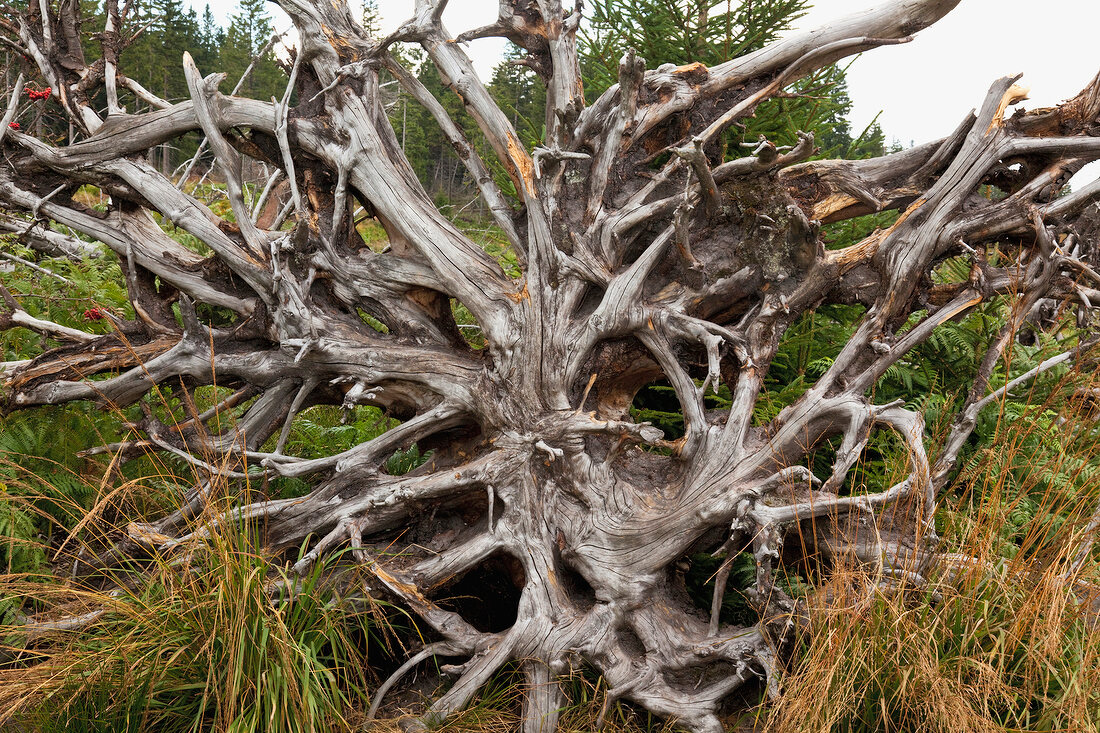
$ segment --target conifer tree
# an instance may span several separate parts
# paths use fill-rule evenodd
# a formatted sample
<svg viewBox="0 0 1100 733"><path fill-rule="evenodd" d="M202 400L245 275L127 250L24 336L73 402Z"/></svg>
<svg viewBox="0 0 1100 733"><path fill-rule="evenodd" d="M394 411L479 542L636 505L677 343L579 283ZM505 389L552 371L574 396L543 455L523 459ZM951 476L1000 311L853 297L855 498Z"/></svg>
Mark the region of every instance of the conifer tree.
<svg viewBox="0 0 1100 733"><path fill-rule="evenodd" d="M737 3L714 3L709 0L630 0L593 0L590 22L583 24L578 38L586 93L599 94L617 81L623 49L630 49L652 69L667 64L677 66L700 64L709 67L758 50L790 29L812 4L809 0L767 0ZM824 155L846 155L851 138L846 119L850 109L843 70L830 66L794 81L787 97L770 100L760 105L739 131L735 129L721 143L723 157L737 157L746 153L740 142L753 143L762 136L781 146L798 144L797 131L813 131ZM861 144L872 147L881 141L881 132L874 126Z"/></svg>
<svg viewBox="0 0 1100 733"><path fill-rule="evenodd" d="M218 55L226 40L225 31L217 22L208 3L204 8L201 21L200 34L196 48L199 54L195 57L198 64L200 56L206 62L206 66L216 65Z"/></svg>
<svg viewBox="0 0 1100 733"><path fill-rule="evenodd" d="M811 4L810 0L764 0L740 3L714 3L709 0L629 0L593 0L589 12L590 20L579 29L582 69L585 75L586 91L597 96L618 80L620 59L625 49L632 49L654 67L665 62L679 66L695 63L711 66L759 49L777 38L802 16Z"/></svg>
<svg viewBox="0 0 1100 733"><path fill-rule="evenodd" d="M266 99L281 95L286 78L276 62L274 49L270 41L275 31L270 14L266 10L266 0L241 0L236 11L231 17L219 58L219 68L223 70L232 85L238 81L255 59L255 65L243 83L240 93L253 98Z"/></svg>

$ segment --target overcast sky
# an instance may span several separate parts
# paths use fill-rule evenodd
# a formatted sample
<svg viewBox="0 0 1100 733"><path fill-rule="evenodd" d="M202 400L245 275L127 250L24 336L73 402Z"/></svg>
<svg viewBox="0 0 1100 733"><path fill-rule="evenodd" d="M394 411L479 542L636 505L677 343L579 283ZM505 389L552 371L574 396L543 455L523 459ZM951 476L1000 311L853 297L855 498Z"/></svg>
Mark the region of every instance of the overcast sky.
<svg viewBox="0 0 1100 733"><path fill-rule="evenodd" d="M1077 93L1100 69L1100 1L1089 0L963 0L958 7L937 24L919 33L911 44L886 47L865 54L851 65L848 77L853 106L852 125L858 133L881 110L880 122L889 141L895 139L905 145L924 142L948 134L969 110L979 105L991 82L1002 76L1023 72L1022 83L1031 88L1031 99L1023 104L1028 107L1050 106ZM452 35L495 20L497 0L451 0L443 19ZM874 0L817 0L809 14L798 23L799 29L809 29L875 4ZM480 73L487 79L501 55L504 43L501 39L487 39L470 43L468 49ZM378 0L385 33L412 14L413 0ZM236 4L233 0L210 0L211 7L224 22ZM277 29L290 24L273 3ZM207 0L190 0L200 11Z"/></svg>
<svg viewBox="0 0 1100 733"><path fill-rule="evenodd" d="M1023 72L1021 83L1031 88L1030 99L1022 104L1028 108L1051 106L1078 93L1100 70L1100 2L1088 0L963 0L958 7L936 24L919 33L911 44L881 48L863 55L852 64L848 77L853 105L853 128L865 125L881 110L880 122L889 139L919 143L948 134L968 111L980 104L993 79ZM807 29L874 3L862 3L855 0L819 0L800 26Z"/></svg>

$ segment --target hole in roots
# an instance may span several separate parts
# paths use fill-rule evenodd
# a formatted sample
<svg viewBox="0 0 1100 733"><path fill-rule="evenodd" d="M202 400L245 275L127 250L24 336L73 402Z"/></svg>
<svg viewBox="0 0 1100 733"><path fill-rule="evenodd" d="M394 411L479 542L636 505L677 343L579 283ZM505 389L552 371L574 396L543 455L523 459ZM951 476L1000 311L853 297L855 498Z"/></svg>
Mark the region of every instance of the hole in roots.
<svg viewBox="0 0 1100 733"><path fill-rule="evenodd" d="M720 623L741 626L751 626L759 621L759 613L749 604L746 591L756 584L756 564L751 552L741 552L734 556L728 577L719 615ZM726 557L712 557L710 553L700 552L684 558L688 566L684 574L684 586L693 606L703 612L709 619L716 582L716 575Z"/></svg>
<svg viewBox="0 0 1100 733"><path fill-rule="evenodd" d="M483 632L496 633L510 628L516 621L518 614L518 606L525 579L522 565L513 557L502 552L491 556L465 574L446 591L448 597L437 599L438 606L457 613L478 630Z"/></svg>
<svg viewBox="0 0 1100 733"><path fill-rule="evenodd" d="M685 427L683 413L678 399L673 388L667 380L661 379L642 387L634 397L631 407L631 414L635 422L649 422L664 432L666 440L677 440L685 435Z"/></svg>
<svg viewBox="0 0 1100 733"><path fill-rule="evenodd" d="M558 570L560 583L571 601L582 611L589 611L595 604L596 598L594 589L582 575L562 562Z"/></svg>
<svg viewBox="0 0 1100 733"><path fill-rule="evenodd" d="M358 307L356 310L360 318L375 331L380 334L387 334L391 331L382 321L363 309Z"/></svg>
<svg viewBox="0 0 1100 733"><path fill-rule="evenodd" d="M486 342L480 325L465 305L456 299L450 299L451 311L455 324L464 341L473 349L481 349L485 347Z"/></svg>
<svg viewBox="0 0 1100 733"><path fill-rule="evenodd" d="M645 647L642 641L632 629L625 626L617 630L617 637L624 650L633 657L642 658L646 652Z"/></svg>
<svg viewBox="0 0 1100 733"><path fill-rule="evenodd" d="M663 675L667 684L673 689L691 692L725 681L737 673L737 667L733 663L725 662L709 662L698 666L665 670Z"/></svg>

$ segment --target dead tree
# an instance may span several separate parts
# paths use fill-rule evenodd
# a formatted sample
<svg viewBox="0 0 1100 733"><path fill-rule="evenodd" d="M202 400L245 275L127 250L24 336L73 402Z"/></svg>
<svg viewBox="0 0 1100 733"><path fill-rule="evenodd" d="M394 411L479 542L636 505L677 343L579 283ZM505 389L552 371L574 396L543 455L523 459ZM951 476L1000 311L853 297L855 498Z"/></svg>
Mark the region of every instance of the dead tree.
<svg viewBox="0 0 1100 733"><path fill-rule="evenodd" d="M243 491L231 518L261 521L272 550L310 544L298 570L349 544L378 591L401 599L430 632L431 640L384 686L431 656L449 659L456 679L417 723L428 727L465 706L495 671L515 662L527 679L524 731L553 730L564 697L559 680L584 664L603 675L610 701L624 699L702 733L720 732L719 705L740 687L763 678L774 691L774 659L797 618L794 602L776 581L781 544L797 532L788 549L917 573L936 552L930 514L980 410L1042 371L1072 360L1089 344L1084 341L992 392L989 377L1029 313L1043 303L1087 309L1100 302L1094 243L1076 234L1074 221L1100 193L1100 182L1059 197L1067 177L1100 155L1100 78L1060 108L1005 113L1026 94L1013 77L995 81L978 109L942 140L866 161L815 160L811 134L786 151L763 139L748 158L716 160L717 138L798 78L852 54L903 41L946 14L958 0L898 0L708 69L700 64L652 69L627 50L618 83L594 101L583 98L575 35L582 15L554 0L501 0L498 22L453 39L440 22L445 0L417 0L414 16L387 38L368 37L341 0L278 0L296 24L298 39L286 95L270 102L225 95L184 56L191 100L170 105L117 68L123 18L110 0L100 59L86 63L75 0L41 1L0 18L5 42L46 78L77 131L73 144L58 148L7 126L20 95L17 87L3 125L0 200L6 208L86 234L110 248L122 266L136 318L99 337L20 316L4 324L37 329L64 344L5 372L9 409L82 400L127 407L161 384L233 387L235 396L180 426L144 419L142 443L239 482L248 475L311 477L316 485L306 497L251 502ZM997 297L1013 304L940 453L930 460L922 415L900 404L874 404L870 389L885 371L949 320ZM403 155L380 100L384 70L437 119L522 266L517 280L435 208ZM808 392L767 424L753 424L753 409L784 331L798 318L828 303L862 304L867 310L854 335ZM465 42L500 35L524 48L547 88L544 143L528 151L471 66ZM754 553L759 624L735 628L696 610L686 598L677 561L701 546ZM402 422L381 436L337 455L309 460L283 452L288 425L301 410L317 404L377 406ZM485 631L438 602L453 581L492 558L503 558L519 588L515 622L502 631ZM150 149L194 130L205 134L232 206L231 222L173 184L147 160ZM908 477L881 493L841 495L843 481L876 431L894 432L906 447ZM485 145L478 147L389 51L395 42L419 43L476 122ZM663 379L674 388L686 433L676 441L631 418L631 401L642 386ZM207 497L205 481L192 488L179 512L132 532L114 551L184 542ZM282 214L260 227L239 173L250 158L290 184ZM895 224L841 250L825 249L820 225L886 210L902 211ZM384 459L412 443L434 450L431 461L404 476L386 474ZM352 219L360 205L384 226L390 243L382 252L365 247ZM929 272L954 255L973 260L968 280L933 284ZM833 437L839 440L830 474L815 477L805 466L806 455ZM452 302L473 313L487 345L472 348L455 326ZM206 244L200 256L166 235L150 211ZM88 209L73 197L87 183L111 197L106 212ZM703 396L723 382L733 406L708 411ZM491 151L515 188L511 196L478 150ZM401 535L419 539L395 559L378 558ZM124 90L155 110L131 114L119 102ZM234 314L230 326L203 320L211 306ZM1008 192L996 201L980 193L988 184Z"/></svg>

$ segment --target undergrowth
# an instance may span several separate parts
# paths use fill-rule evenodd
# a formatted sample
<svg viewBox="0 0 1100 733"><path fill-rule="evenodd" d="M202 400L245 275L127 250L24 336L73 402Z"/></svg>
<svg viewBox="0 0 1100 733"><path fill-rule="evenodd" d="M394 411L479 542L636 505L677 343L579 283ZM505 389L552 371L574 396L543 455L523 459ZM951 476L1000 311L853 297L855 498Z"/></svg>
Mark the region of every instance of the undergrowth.
<svg viewBox="0 0 1100 733"><path fill-rule="evenodd" d="M809 620L784 681L784 693L777 705L759 711L759 726L777 733L843 731L1090 731L1100 729L1100 571L1093 557L1090 519L1100 497L1095 409L1088 399L1096 379L1076 372L1035 388L1027 405L1006 401L983 425L988 437L962 470L953 495L944 498L935 522L947 560L923 572L923 579L897 578L863 567L839 568L815 589L808 602Z"/></svg>
<svg viewBox="0 0 1100 733"><path fill-rule="evenodd" d="M302 578L288 573L281 559L259 551L253 534L240 526L209 527L206 536L130 567L144 578L121 594L106 593L88 585L40 583L21 575L4 578L10 592L20 593L24 605L77 616L97 608L105 611L82 629L29 638L15 624L4 629L6 663L0 673L0 718L45 733L52 731L325 731L351 728L348 715L367 700L372 664L391 642L383 636L391 630L381 606L370 599L341 601L341 593L358 582L351 568L341 568L339 558L319 564Z"/></svg>
<svg viewBox="0 0 1100 733"><path fill-rule="evenodd" d="M162 516L195 480L180 460L75 455L84 448L137 437L125 427L141 410L111 413L76 405L2 417L0 428L0 724L32 731L359 731L379 675L419 634L400 613L364 595L352 564L329 558L300 579L286 568L294 557L263 552L254 527L208 523L218 504L194 521L192 540L97 575L71 573L80 548L95 552L119 538L132 518ZM951 491L941 498L934 526L950 562L901 577L868 566L790 568L788 592L804 601L805 625L781 677L782 696L727 724L740 730L873 733L879 731L1100 731L1100 576L1086 529L1100 499L1096 385L1085 373L1053 371L981 415ZM926 414L929 445L936 446L974 379L974 368L1012 304L1001 298L947 324L883 375L871 396L878 404L897 400ZM822 306L786 330L753 417L761 425L799 398L826 371L863 313L861 306ZM32 315L106 334L112 326L92 309L131 316L118 266L58 261L53 266L69 283L8 272L3 281ZM386 431L396 422L373 407L310 407L291 423L284 450L307 458L338 453ZM512 669L487 685L476 704L444 724L447 731L506 731L519 726L523 678ZM879 491L908 470L896 438L875 435L843 488L852 493ZM570 700L559 723L562 731L593 731L608 691L600 678L580 672L566 682ZM187 394L160 389L145 407L167 426L183 423L231 393L223 387L202 387ZM993 390L1066 346L1074 336L1063 330L1038 335L1033 345L1013 344L990 381ZM635 402L634 417L659 424L670 439L682 433L684 421L669 387L655 383ZM721 607L723 621L745 625L758 621L743 592L755 582L752 560L737 558ZM671 731L674 726L617 702L606 710L605 731ZM684 583L699 609L709 609L718 558L693 557ZM54 344L19 328L3 333L4 361L31 358ZM507 270L517 275L515 256L492 227L459 221ZM222 482L213 495L247 490L272 496L297 496L309 487L293 478L242 487ZM27 635L23 618L78 618L98 614L78 628ZM413 444L393 453L383 469L396 476L430 458ZM828 233L840 243L891 223L880 215L833 228ZM417 712L416 696L406 696L369 730L398 731L401 716ZM473 316L454 300L454 319L472 349L486 345ZM359 221L365 245L381 251L386 235L376 221ZM965 280L967 264L949 259L934 274L939 282ZM731 396L724 385L707 397L708 407L728 408ZM836 445L824 445L809 460L828 467ZM813 543L813 527L804 527L800 541ZM437 680L439 672L426 663L426 679Z"/></svg>

